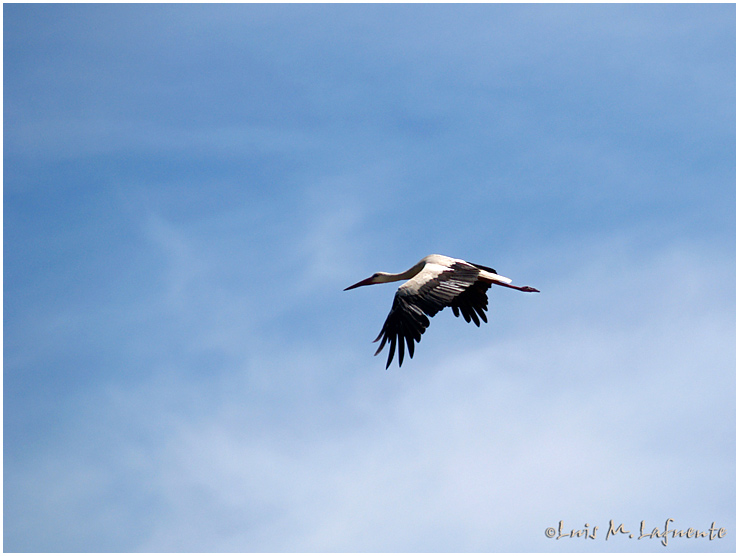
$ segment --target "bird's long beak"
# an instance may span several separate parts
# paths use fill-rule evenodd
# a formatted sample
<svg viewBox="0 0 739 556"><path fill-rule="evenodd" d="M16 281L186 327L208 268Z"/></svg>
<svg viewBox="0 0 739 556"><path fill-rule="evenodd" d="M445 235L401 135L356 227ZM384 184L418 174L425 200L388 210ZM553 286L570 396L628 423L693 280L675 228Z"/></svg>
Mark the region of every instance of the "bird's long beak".
<svg viewBox="0 0 739 556"><path fill-rule="evenodd" d="M372 277L370 277L359 282L344 289L344 291L350 290L361 286L369 285L373 284Z"/></svg>

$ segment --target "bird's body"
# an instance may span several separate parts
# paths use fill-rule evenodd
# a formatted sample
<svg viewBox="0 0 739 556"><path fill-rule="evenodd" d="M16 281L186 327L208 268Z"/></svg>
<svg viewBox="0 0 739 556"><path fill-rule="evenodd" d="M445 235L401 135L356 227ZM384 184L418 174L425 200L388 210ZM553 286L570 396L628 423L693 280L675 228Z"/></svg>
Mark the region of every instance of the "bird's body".
<svg viewBox="0 0 739 556"><path fill-rule="evenodd" d="M414 355L415 342L420 342L421 336L430 323L428 319L445 307L450 306L456 316L462 315L468 323L471 319L478 327L481 320L487 323L487 291L492 284L503 286L526 292L539 292L528 286L513 286L509 278L498 275L494 269L441 255L429 255L405 272L397 274L378 272L369 278L351 286L347 290L366 285L406 280L397 290L391 310L376 341L382 340L375 355L379 354L388 341L390 346L386 369L391 364L397 346L399 367L402 365L406 344L410 358Z"/></svg>

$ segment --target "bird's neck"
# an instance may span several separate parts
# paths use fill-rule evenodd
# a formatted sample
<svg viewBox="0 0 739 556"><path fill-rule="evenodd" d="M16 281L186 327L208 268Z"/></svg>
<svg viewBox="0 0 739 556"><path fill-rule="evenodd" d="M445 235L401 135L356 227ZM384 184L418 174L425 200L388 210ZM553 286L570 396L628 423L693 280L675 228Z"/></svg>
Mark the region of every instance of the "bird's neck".
<svg viewBox="0 0 739 556"><path fill-rule="evenodd" d="M382 283L392 282L411 279L421 271L425 265L425 262L421 261L408 270L404 272L396 274L391 273L379 272L375 282Z"/></svg>

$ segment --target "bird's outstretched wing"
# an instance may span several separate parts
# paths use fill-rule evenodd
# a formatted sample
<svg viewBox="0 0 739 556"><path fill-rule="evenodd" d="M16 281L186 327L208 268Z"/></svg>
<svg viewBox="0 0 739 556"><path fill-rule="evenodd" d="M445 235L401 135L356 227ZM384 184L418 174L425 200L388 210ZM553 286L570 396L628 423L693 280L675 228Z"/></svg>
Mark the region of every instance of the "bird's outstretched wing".
<svg viewBox="0 0 739 556"><path fill-rule="evenodd" d="M486 291L491 285L477 280L481 270L468 263L456 262L448 269L438 273L424 270L401 286L396 293L391 310L375 342L382 340L375 354L379 354L389 341L389 352L386 368L391 364L397 346L399 367L402 365L406 344L411 359L414 353L415 342L420 342L421 337L430 323L429 319L445 307L451 306L456 317L461 313L467 322L473 321L479 327L479 317L487 323L485 312L488 301Z"/></svg>

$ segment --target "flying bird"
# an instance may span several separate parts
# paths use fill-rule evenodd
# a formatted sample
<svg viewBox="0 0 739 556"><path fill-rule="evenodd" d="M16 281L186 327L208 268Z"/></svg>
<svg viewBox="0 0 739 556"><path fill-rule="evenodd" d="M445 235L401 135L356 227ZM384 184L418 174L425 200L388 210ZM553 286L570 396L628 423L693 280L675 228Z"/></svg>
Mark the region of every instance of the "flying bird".
<svg viewBox="0 0 739 556"><path fill-rule="evenodd" d="M421 337L430 323L429 319L448 305L457 317L461 314L467 322L473 321L479 328L480 320L487 322L486 311L488 307L487 289L493 284L527 292L539 292L535 288L528 286L516 286L511 284L512 280L500 275L492 268L467 262L463 260L435 254L424 258L407 271L396 274L377 272L370 277L346 288L344 291L367 285L407 280L396 292L391 310L375 342L382 340L374 356L378 355L389 340L389 352L386 369L390 366L397 347L398 353L398 365L402 367L405 345L407 344L409 356L413 358L415 342L420 342Z"/></svg>

